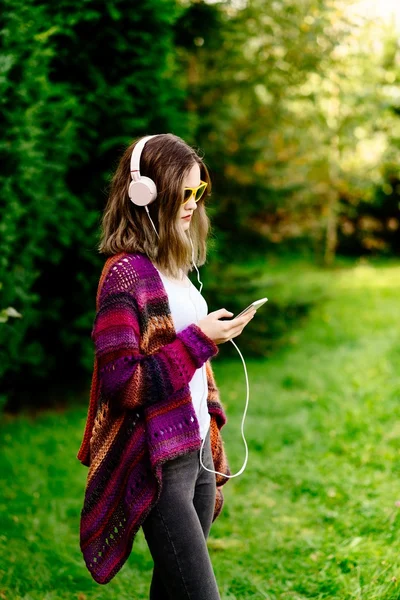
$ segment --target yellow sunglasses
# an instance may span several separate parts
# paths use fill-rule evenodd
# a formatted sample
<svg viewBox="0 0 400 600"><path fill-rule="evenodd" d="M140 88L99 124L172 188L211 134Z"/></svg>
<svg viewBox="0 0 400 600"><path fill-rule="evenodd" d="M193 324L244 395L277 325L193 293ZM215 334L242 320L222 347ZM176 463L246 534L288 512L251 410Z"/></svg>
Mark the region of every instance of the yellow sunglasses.
<svg viewBox="0 0 400 600"><path fill-rule="evenodd" d="M182 205L186 204L191 198L193 195L196 203L200 200L204 193L208 184L205 182L201 180L200 185L197 187L193 188L189 187L185 187L184 190L184 200L182 203Z"/></svg>

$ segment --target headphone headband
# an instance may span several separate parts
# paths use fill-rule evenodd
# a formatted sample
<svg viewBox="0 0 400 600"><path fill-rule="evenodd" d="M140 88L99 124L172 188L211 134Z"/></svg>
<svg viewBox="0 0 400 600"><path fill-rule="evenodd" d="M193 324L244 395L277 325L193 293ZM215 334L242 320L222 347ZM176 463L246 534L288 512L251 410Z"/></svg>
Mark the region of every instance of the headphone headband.
<svg viewBox="0 0 400 600"><path fill-rule="evenodd" d="M132 152L131 158L130 165L131 174L136 171L140 175L140 157L143 150L144 146L148 140L160 134L152 135L146 136L137 142Z"/></svg>

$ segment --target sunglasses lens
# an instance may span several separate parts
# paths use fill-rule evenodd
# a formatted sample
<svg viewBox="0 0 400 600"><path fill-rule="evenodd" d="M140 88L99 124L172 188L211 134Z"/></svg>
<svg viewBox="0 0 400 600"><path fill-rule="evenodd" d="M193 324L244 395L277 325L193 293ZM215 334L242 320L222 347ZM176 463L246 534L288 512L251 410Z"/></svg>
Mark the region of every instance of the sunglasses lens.
<svg viewBox="0 0 400 600"><path fill-rule="evenodd" d="M205 191L206 187L207 186L203 185L196 191L196 195L195 200L197 203L203 195Z"/></svg>
<svg viewBox="0 0 400 600"><path fill-rule="evenodd" d="M184 202L188 201L190 198L192 194L192 190L188 189L185 189L184 192Z"/></svg>

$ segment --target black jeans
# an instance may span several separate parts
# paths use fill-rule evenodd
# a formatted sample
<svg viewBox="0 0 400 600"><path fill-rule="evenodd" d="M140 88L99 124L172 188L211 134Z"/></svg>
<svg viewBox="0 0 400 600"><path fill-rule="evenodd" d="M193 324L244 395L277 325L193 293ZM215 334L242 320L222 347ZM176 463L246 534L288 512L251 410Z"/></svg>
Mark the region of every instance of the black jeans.
<svg viewBox="0 0 400 600"><path fill-rule="evenodd" d="M215 474L206 471L200 464L199 457L201 451L195 451L166 462L163 466L163 485L159 501L149 514L142 526L146 540L154 562L154 567L150 590L150 600L220 600L217 584L210 559L206 542L211 526L214 510L216 491ZM214 469L208 430L204 446L202 458L203 464L209 468Z"/></svg>

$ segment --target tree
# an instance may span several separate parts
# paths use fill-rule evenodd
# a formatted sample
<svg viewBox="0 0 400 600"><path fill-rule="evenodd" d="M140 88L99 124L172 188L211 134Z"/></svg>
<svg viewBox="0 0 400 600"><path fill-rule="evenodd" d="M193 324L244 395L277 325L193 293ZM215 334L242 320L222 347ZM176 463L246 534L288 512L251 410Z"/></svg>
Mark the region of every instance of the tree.
<svg viewBox="0 0 400 600"><path fill-rule="evenodd" d="M73 0L38 3L33 0L4 0L0 92L2 106L0 150L2 169L0 176L1 192L0 280L3 284L0 306L12 306L24 316L4 323L0 329L0 375L15 404L22 397L21 387L27 381L31 387L40 378L42 385L51 376L62 381L67 378L67 367L73 366L74 380L78 379L79 366L92 365L92 348L89 334L93 318L95 292L103 259L96 253L99 223L110 175L123 148L135 137L150 131L173 131L184 136L189 128L184 111L185 94L176 82L173 40L173 24L184 9L173 0L144 0L138 5L127 0L112 0L106 3L94 0L83 3Z"/></svg>
<svg viewBox="0 0 400 600"><path fill-rule="evenodd" d="M225 258L229 255L228 246L241 240L246 251L261 251L263 238L278 243L292 237L308 236L317 240L325 237L325 262L332 263L335 250L341 198L344 194L355 204L361 199L372 201L374 189L382 179L380 167L390 146L389 133L393 125L382 83L386 74L381 62L381 24L356 15L350 11L353 3L334 0L329 2L280 0L266 5L258 0L253 0L241 8L233 8L231 3L212 5L219 25L219 36L204 35L187 44L180 55L182 63L193 73L189 96L190 105L199 120L196 137L213 167L217 199L213 214L219 237L225 240ZM204 4L196 3L196 11Z"/></svg>

